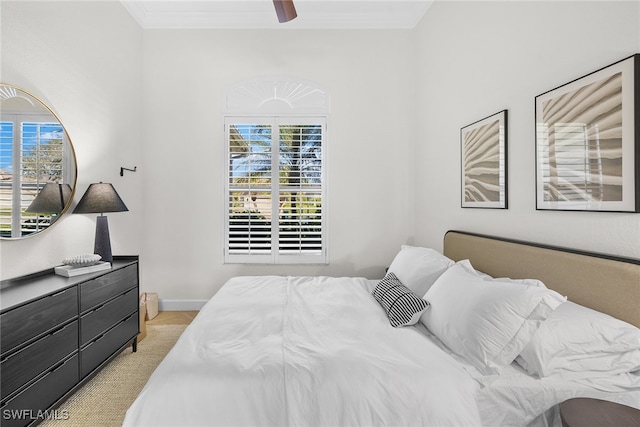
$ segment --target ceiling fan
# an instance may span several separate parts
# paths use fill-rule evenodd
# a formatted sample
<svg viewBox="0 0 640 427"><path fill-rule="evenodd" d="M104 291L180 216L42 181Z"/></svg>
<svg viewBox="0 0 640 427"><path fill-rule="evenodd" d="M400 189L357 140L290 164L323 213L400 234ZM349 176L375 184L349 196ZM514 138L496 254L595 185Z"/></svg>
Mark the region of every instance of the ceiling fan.
<svg viewBox="0 0 640 427"><path fill-rule="evenodd" d="M289 22L298 16L294 5L293 0L273 0L278 20L281 23Z"/></svg>

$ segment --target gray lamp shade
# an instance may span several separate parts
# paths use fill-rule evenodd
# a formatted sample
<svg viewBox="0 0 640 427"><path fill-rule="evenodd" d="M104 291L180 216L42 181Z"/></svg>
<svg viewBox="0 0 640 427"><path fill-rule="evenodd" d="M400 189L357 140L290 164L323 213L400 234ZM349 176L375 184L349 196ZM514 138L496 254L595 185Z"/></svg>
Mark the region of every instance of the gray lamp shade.
<svg viewBox="0 0 640 427"><path fill-rule="evenodd" d="M128 211L128 209L116 191L112 184L108 183L95 183L90 185L74 210L73 213L94 213L119 212Z"/></svg>
<svg viewBox="0 0 640 427"><path fill-rule="evenodd" d="M47 183L39 192L34 199L31 204L27 207L26 212L33 213L43 213L58 214L63 211L72 194L72 190L69 184L51 183Z"/></svg>
<svg viewBox="0 0 640 427"><path fill-rule="evenodd" d="M95 213L118 212L129 211L111 183L92 183L88 188L74 210L74 213ZM101 256L102 261L112 262L113 258L111 248L107 216L102 215L97 217L94 249L94 253Z"/></svg>

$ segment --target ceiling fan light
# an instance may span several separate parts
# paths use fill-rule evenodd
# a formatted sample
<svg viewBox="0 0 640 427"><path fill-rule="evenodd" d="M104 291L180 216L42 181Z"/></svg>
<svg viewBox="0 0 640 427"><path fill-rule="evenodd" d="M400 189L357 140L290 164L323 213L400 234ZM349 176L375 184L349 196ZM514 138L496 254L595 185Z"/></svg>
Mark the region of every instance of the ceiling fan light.
<svg viewBox="0 0 640 427"><path fill-rule="evenodd" d="M289 22L298 16L294 5L293 0L273 0L278 20L281 23Z"/></svg>

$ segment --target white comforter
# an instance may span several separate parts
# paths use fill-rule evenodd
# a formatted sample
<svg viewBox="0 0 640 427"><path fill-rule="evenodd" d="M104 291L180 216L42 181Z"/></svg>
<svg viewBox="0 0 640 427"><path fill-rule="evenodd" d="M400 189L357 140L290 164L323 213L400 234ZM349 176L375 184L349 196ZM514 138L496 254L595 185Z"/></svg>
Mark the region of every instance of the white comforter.
<svg viewBox="0 0 640 427"><path fill-rule="evenodd" d="M372 282L357 278L297 277L260 276L231 279L205 306L152 376L126 415L124 426L203 426L207 425L298 426L378 425L411 426L468 426L481 425L475 398L478 385L454 360L414 328L393 328L371 295Z"/></svg>

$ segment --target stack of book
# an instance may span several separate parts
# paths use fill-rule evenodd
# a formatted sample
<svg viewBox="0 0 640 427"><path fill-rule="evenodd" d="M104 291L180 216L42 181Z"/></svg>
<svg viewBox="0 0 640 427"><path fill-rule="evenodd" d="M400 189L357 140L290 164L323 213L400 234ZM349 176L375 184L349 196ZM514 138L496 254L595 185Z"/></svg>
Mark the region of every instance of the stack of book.
<svg viewBox="0 0 640 427"><path fill-rule="evenodd" d="M62 265L54 268L56 274L67 277L73 277L79 275L97 272L105 270L109 270L111 267L111 263L103 261L100 261L96 263L88 266L84 266Z"/></svg>

